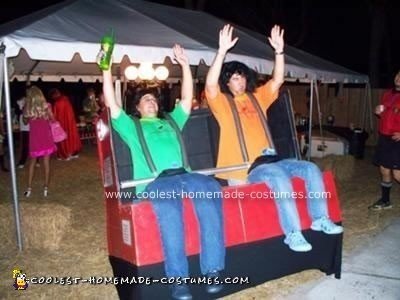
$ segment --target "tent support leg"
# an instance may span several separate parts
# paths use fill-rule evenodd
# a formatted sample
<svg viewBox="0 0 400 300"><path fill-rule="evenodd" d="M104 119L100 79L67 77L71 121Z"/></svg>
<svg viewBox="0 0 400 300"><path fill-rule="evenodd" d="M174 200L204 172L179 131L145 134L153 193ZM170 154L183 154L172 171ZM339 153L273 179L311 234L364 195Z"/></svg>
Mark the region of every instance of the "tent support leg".
<svg viewBox="0 0 400 300"><path fill-rule="evenodd" d="M13 130L11 116L11 111L10 90L9 83L8 66L7 59L5 55L5 47L3 44L0 48L0 58L3 62L4 87L5 93L5 102L6 112L7 128L8 142L10 161L10 167L12 186L12 190L13 200L14 206L13 206L15 218L16 229L18 248L20 252L23 250L22 233L21 229L19 209L18 194L16 175L15 160L14 153Z"/></svg>
<svg viewBox="0 0 400 300"><path fill-rule="evenodd" d="M367 105L366 114L369 121L369 131L372 132L374 127L373 124L372 118L373 114L372 102L371 89L369 82L366 85L366 93L367 97L366 101ZM362 124L365 125L365 124L366 123Z"/></svg>
<svg viewBox="0 0 400 300"><path fill-rule="evenodd" d="M316 80L314 87L315 94L317 106L318 120L320 135L322 143L322 146L325 147L325 142L323 132L322 122L323 122L321 110L319 94L318 85L318 81ZM323 158L325 155L325 149L324 147L322 154Z"/></svg>
<svg viewBox="0 0 400 300"><path fill-rule="evenodd" d="M311 159L312 140L312 124L313 106L313 98L314 80L311 80L310 85L310 96L309 115L309 119L308 138L308 143L307 160L310 161Z"/></svg>

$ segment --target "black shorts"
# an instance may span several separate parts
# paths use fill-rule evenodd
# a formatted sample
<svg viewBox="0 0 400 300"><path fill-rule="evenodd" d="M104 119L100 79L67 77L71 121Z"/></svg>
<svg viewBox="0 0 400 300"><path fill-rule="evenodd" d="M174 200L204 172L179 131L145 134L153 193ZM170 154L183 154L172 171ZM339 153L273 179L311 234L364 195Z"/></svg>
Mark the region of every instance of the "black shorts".
<svg viewBox="0 0 400 300"><path fill-rule="evenodd" d="M382 166L389 169L393 169L400 170L400 142L395 142L397 141L392 140L391 136L383 135L379 135L379 137L374 158L374 163L377 165Z"/></svg>

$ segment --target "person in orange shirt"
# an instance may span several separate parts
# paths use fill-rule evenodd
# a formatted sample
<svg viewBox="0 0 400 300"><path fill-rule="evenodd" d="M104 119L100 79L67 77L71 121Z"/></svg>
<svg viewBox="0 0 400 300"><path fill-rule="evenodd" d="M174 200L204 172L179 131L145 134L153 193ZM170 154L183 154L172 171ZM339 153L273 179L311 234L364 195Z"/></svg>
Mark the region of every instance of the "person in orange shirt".
<svg viewBox="0 0 400 300"><path fill-rule="evenodd" d="M268 39L275 52L275 63L271 80L256 89L256 73L241 62L233 61L224 64L224 60L227 53L238 41L238 37L233 38L233 26L225 25L219 32L219 48L207 75L205 89L209 107L219 123L220 131L220 138L217 167L238 165L245 162L242 153L234 116L229 101L233 102L239 117L239 127L243 133L244 141L248 162L252 162L262 154L273 152L272 144L266 136L260 116L252 102L250 93L252 93L263 112L278 98L279 89L284 82L284 32L277 24L272 28L270 37ZM294 199L290 177L297 176L305 180L308 194L307 201L309 212L313 221L311 229L329 234L338 234L343 232L343 228L335 224L329 219L328 215L326 197L311 197L325 192L321 171L314 163L292 159L284 159L271 163L258 165L247 174L247 170L237 171L221 174L220 178L227 179L230 185L248 182L264 182L271 188L278 211L281 226L286 236L284 242L291 250L303 252L313 249L302 234L299 218Z"/></svg>

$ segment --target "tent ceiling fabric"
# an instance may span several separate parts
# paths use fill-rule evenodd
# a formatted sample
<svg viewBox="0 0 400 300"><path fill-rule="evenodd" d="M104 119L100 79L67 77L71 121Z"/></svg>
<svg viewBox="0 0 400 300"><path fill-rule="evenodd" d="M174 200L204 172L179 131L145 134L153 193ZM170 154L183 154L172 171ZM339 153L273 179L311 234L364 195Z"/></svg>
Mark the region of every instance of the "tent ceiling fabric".
<svg viewBox="0 0 400 300"><path fill-rule="evenodd" d="M46 78L67 78L72 80L76 78L99 78L101 74L94 62L100 46L100 39L110 28L114 29L117 42L114 49L113 58L115 69L121 62L134 63L149 61L159 64L163 63L168 56L172 58L172 47L174 43L179 43L186 49L191 65L196 66L202 61L207 65L211 64L218 46L218 32L226 22L206 13L182 9L139 0L75 0L62 3L20 19L0 26L0 38L6 46L6 55L13 65L15 77L25 76L39 60L31 75ZM352 71L289 46L286 46L286 71L287 77L303 80L317 79L328 82L340 82L363 83L368 82L368 76ZM268 44L266 36L241 28L236 28L234 34L239 37L239 42L228 54L226 60L240 60L261 73L270 74L273 66L274 54L272 49ZM193 72L200 78L204 77L208 68L200 67Z"/></svg>

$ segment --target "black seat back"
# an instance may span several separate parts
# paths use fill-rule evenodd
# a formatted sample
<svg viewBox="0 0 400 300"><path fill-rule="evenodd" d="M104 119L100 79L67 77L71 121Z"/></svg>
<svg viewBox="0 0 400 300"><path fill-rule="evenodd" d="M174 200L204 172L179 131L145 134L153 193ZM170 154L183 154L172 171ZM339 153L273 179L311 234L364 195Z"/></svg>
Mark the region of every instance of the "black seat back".
<svg viewBox="0 0 400 300"><path fill-rule="evenodd" d="M182 132L184 141L186 148L190 165L192 170L195 170L208 168L212 168L216 166L218 150L219 136L219 127L217 121L208 109L201 109L192 111L191 115Z"/></svg>
<svg viewBox="0 0 400 300"><path fill-rule="evenodd" d="M291 98L289 90L282 90L279 95L279 98L267 109L267 120L277 152L281 158L294 158L301 159L300 150L297 135Z"/></svg>
<svg viewBox="0 0 400 300"><path fill-rule="evenodd" d="M133 164L131 154L129 148L116 131L113 128L111 131L111 138L117 170L117 174L119 182L125 181L132 180L133 172ZM127 192L125 193L121 193L121 200L133 200L128 197L129 194L134 195L136 190L134 186L131 188L127 188L121 189L121 192Z"/></svg>

